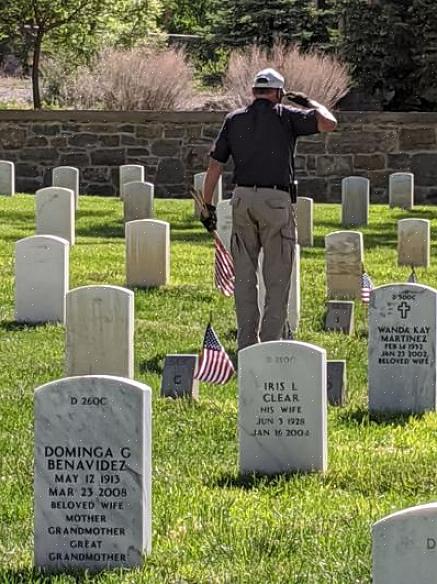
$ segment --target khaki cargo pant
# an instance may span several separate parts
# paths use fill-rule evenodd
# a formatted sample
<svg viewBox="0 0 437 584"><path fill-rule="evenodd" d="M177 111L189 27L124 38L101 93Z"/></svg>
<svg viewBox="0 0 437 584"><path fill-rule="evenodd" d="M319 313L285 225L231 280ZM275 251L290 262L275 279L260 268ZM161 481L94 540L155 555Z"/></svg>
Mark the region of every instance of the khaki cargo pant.
<svg viewBox="0 0 437 584"><path fill-rule="evenodd" d="M236 187L231 201L233 218L231 249L235 267L235 301L238 330L238 350L262 341L280 340L287 317L287 307L290 289L292 267L296 237L295 217L289 193L280 190L265 188ZM263 319L260 327L260 313L258 305L258 281L257 277L258 259L262 247L264 253L263 274L266 290Z"/></svg>

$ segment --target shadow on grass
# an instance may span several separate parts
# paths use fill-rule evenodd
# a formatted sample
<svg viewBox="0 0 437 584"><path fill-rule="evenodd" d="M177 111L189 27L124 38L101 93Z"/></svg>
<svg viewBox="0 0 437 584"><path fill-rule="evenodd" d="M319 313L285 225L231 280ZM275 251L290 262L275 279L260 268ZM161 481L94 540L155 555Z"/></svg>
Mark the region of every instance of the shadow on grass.
<svg viewBox="0 0 437 584"><path fill-rule="evenodd" d="M57 323L50 323L46 322L34 323L28 323L13 321L2 321L0 324L0 329L13 332L16 331L21 331L31 329L36 329L44 327L49 324L59 324Z"/></svg>
<svg viewBox="0 0 437 584"><path fill-rule="evenodd" d="M163 371L164 362L167 354L162 353L155 355L152 359L145 360L139 363L139 370L141 374L150 373L154 373L162 375Z"/></svg>
<svg viewBox="0 0 437 584"><path fill-rule="evenodd" d="M118 222L116 223L103 223L105 224L98 223L90 225L86 227L76 227L76 236L96 237L111 238L124 238L124 224Z"/></svg>
<svg viewBox="0 0 437 584"><path fill-rule="evenodd" d="M35 568L26 568L14 570L5 568L7 569L0 569L0 581L5 584L23 584L27 583L38 584L46 584L59 583L62 575L68 576L68 582L76 584L89 583L103 575L104 571L90 573L83 571L63 569L62 574L50 574L42 572ZM119 570L112 573L120 575L127 572L127 570Z"/></svg>
<svg viewBox="0 0 437 584"><path fill-rule="evenodd" d="M230 474L224 474L208 482L208 486L218 488L236 488L244 490L251 490L266 486L275 486L297 476L303 475L305 473L293 472L283 473L268 475L253 473L245 475L240 474L236 475Z"/></svg>
<svg viewBox="0 0 437 584"><path fill-rule="evenodd" d="M200 243L206 243L204 244L212 243L212 237L207 233L201 232L195 231L197 232L183 232L179 233L172 230L171 235L171 241L177 241L187 243L191 243L195 242Z"/></svg>
<svg viewBox="0 0 437 584"><path fill-rule="evenodd" d="M404 427L411 421L411 418L418 419L422 419L425 413L415 414L394 414L369 412L368 408L361 408L351 411L344 411L339 416L339 421L348 424L364 426L368 426L372 423L375 423L381 426Z"/></svg>

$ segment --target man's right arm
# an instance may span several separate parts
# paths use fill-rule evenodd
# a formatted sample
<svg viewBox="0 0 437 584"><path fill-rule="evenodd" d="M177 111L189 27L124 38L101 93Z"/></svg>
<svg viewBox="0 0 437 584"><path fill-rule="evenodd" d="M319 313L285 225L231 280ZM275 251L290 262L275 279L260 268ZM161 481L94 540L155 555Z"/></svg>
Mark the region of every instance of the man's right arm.
<svg viewBox="0 0 437 584"><path fill-rule="evenodd" d="M208 168L206 174L203 187L203 194L206 204L212 205L212 203L214 192L220 177L223 171L223 164L212 157L211 156Z"/></svg>
<svg viewBox="0 0 437 584"><path fill-rule="evenodd" d="M226 118L223 125L210 151L210 160L203 187L203 194L206 204L212 204L213 196L215 188L222 173L224 164L227 162L231 153L228 139L229 125L228 117Z"/></svg>

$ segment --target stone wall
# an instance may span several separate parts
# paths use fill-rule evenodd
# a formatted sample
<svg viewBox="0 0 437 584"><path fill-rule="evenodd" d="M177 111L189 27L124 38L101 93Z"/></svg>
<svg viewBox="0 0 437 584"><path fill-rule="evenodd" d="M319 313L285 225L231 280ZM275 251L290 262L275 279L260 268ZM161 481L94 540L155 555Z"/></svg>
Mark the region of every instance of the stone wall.
<svg viewBox="0 0 437 584"><path fill-rule="evenodd" d="M0 111L0 159L13 161L16 165L17 192L32 192L51 183L51 169L58 165L79 166L81 175L81 193L105 195L118 194L118 166L122 164L143 164L146 168L146 179L155 183L157 197L188 197L193 174L206 170L209 146L221 126L225 113L216 112L148 112ZM414 171L416 182L416 201L437 202L437 113L414 113L344 112L339 114L339 128L335 133L300 138L297 151L296 166L299 182L299 193L304 196L311 196L317 201L340 201L340 180L347 175L367 176L371 181L372 201L387 201L388 174L397 171ZM226 167L225 182L227 189L231 188L231 164Z"/></svg>

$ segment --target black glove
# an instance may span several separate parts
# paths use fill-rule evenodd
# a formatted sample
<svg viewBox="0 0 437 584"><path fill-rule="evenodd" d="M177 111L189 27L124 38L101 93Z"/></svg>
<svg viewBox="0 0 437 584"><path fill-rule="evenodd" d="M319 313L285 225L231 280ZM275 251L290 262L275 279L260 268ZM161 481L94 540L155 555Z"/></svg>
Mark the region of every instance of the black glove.
<svg viewBox="0 0 437 584"><path fill-rule="evenodd" d="M300 106L307 108L311 108L313 106L312 105L309 98L303 93L299 92L289 92L284 95L285 100L289 102L292 102Z"/></svg>
<svg viewBox="0 0 437 584"><path fill-rule="evenodd" d="M202 223L208 232L212 232L216 230L217 226L216 206L210 204L206 204L206 208L208 213L208 216L201 212L200 219L201 223Z"/></svg>

